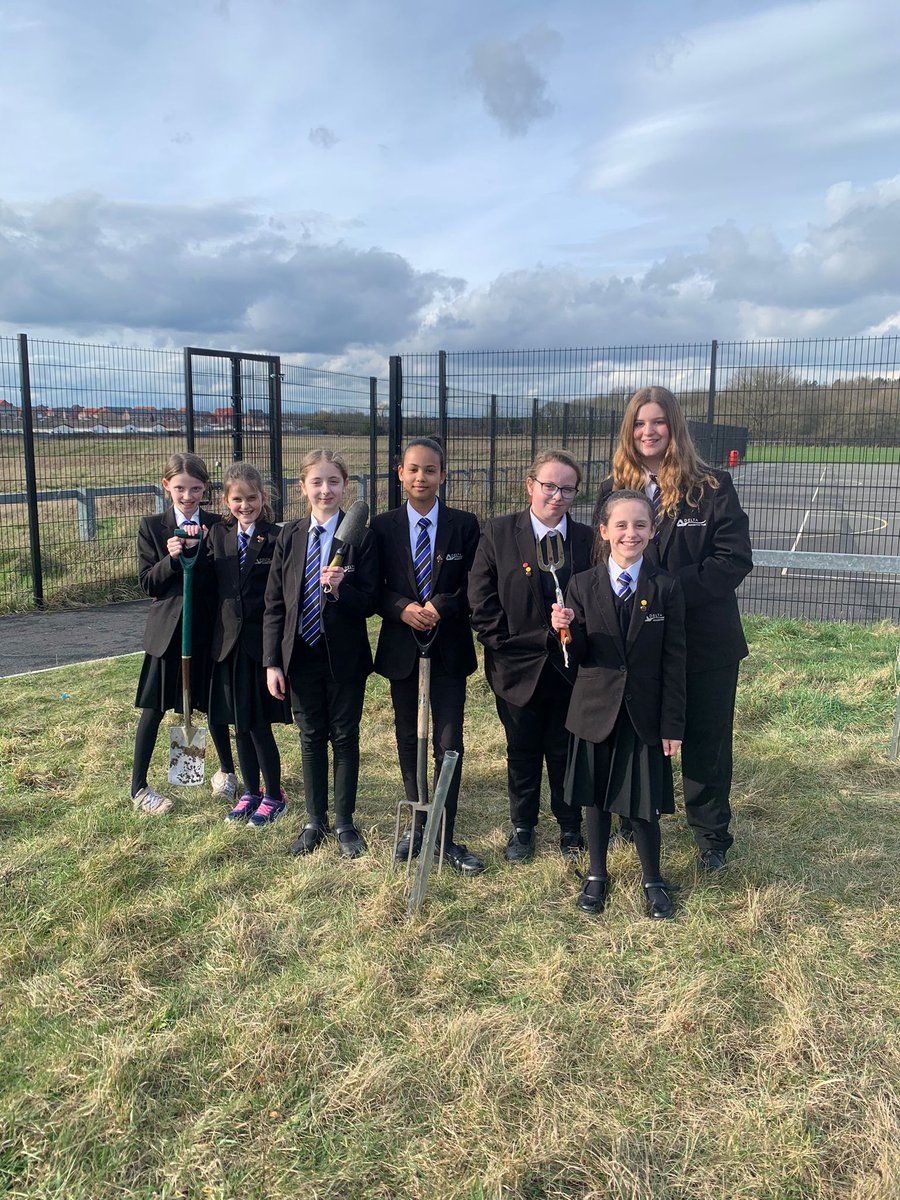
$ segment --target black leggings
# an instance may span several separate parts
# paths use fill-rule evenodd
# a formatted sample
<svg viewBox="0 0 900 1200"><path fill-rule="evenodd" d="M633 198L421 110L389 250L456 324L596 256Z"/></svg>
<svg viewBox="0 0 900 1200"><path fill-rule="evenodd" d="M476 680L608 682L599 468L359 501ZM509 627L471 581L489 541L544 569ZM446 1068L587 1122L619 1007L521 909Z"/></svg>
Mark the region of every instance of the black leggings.
<svg viewBox="0 0 900 1200"><path fill-rule="evenodd" d="M661 834L658 820L646 821L631 817L631 825L636 850L641 864L644 884L661 883L660 868ZM611 825L611 814L594 806L586 808L586 825L587 843L590 859L590 874L605 879L607 875L607 856Z"/></svg>
<svg viewBox="0 0 900 1200"><path fill-rule="evenodd" d="M156 743L159 728L166 713L157 710L144 708L141 712L136 734L131 789L132 796L147 785L147 777L152 756ZM234 762L227 725L209 724L208 729L219 758L221 770L230 773L234 773Z"/></svg>
<svg viewBox="0 0 900 1200"><path fill-rule="evenodd" d="M259 790L261 773L265 786L265 794L274 800L280 798L281 778L280 753L270 725L263 725L246 732L235 732L235 739L244 792L255 796Z"/></svg>

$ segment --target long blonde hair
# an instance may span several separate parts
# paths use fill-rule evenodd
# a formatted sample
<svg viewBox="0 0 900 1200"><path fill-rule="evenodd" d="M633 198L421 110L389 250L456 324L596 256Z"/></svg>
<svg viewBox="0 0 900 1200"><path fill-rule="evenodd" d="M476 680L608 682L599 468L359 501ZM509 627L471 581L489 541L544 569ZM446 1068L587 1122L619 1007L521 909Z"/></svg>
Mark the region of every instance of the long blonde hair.
<svg viewBox="0 0 900 1200"><path fill-rule="evenodd" d="M620 426L618 444L613 457L612 480L614 489L645 490L646 468L635 447L634 428L639 410L645 404L654 403L662 407L668 427L669 440L661 465L656 474L661 495L661 512L674 517L683 499L692 508L698 507L706 488L717 489L719 484L710 467L700 458L692 439L679 403L672 392L661 386L639 388L629 400Z"/></svg>

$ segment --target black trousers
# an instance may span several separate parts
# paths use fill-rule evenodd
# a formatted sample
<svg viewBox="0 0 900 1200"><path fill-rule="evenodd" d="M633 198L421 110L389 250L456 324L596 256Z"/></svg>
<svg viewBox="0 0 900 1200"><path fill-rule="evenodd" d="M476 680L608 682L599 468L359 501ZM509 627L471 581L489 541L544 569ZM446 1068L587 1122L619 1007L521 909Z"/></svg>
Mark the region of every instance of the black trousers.
<svg viewBox="0 0 900 1200"><path fill-rule="evenodd" d="M544 761L546 761L552 812L562 830L580 830L583 810L565 803L563 796L569 736L565 724L572 687L549 660L545 665L533 695L525 706L514 706L497 695L496 707L506 733L509 801L511 821L514 826L532 828L538 821Z"/></svg>
<svg viewBox="0 0 900 1200"><path fill-rule="evenodd" d="M733 724L739 664L687 675L686 725L681 754L686 819L699 849L727 850L734 842L728 828L731 820L730 796L733 762Z"/></svg>
<svg viewBox="0 0 900 1200"><path fill-rule="evenodd" d="M453 842L462 771L464 710L467 680L447 675L438 661L432 661L430 703L434 765L434 787L446 750L457 750L460 756L446 800L446 841ZM418 666L405 679L389 681L394 711L398 756L406 797L413 803L418 803L417 766Z"/></svg>
<svg viewBox="0 0 900 1200"><path fill-rule="evenodd" d="M327 820L328 778L328 742L332 747L334 770L334 817L336 826L351 824L356 802L359 774L359 728L365 692L365 677L348 682L336 682L332 676L324 645L321 641L315 648L305 647L292 657L289 674L292 713L299 731L306 807L310 821L325 825Z"/></svg>

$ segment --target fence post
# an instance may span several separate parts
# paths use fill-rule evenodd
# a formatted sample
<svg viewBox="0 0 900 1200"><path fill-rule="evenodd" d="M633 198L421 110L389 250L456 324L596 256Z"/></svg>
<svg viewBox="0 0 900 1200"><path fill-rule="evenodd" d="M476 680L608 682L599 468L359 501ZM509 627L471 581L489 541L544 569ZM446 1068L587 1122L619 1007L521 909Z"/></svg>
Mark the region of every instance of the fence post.
<svg viewBox="0 0 900 1200"><path fill-rule="evenodd" d="M185 425L186 447L188 453L195 453L194 402L192 368L192 351L191 347L184 347L184 382L185 404Z"/></svg>
<svg viewBox="0 0 900 1200"><path fill-rule="evenodd" d="M238 462L243 460L242 379L242 367L240 354L230 354L232 373L232 425L233 461Z"/></svg>
<svg viewBox="0 0 900 1200"><path fill-rule="evenodd" d="M388 507L392 509L397 507L401 504L400 489L400 482L394 467L399 461L402 448L402 363L400 355L391 355L389 361L389 402L388 425Z"/></svg>
<svg viewBox="0 0 900 1200"><path fill-rule="evenodd" d="M283 520L284 500L283 465L282 379L281 356L276 356L269 363L270 459L270 472L274 489L277 494L273 497L276 522Z"/></svg>
<svg viewBox="0 0 900 1200"><path fill-rule="evenodd" d="M563 448L568 448L570 407L569 403L565 401L563 408L562 437L562 444Z"/></svg>
<svg viewBox="0 0 900 1200"><path fill-rule="evenodd" d="M370 377L369 382L370 416L369 461L369 502L370 514L374 515L377 507L377 478L378 472L377 449L377 426L378 414L377 409L378 397L377 390L378 382L377 377Z"/></svg>
<svg viewBox="0 0 900 1200"><path fill-rule="evenodd" d="M497 394L491 394L490 399L489 451L489 482L488 509L490 517L494 515L495 505L496 444L497 438Z"/></svg>
<svg viewBox="0 0 900 1200"><path fill-rule="evenodd" d="M531 434L531 461L533 462L537 453L537 431L539 404L538 398L534 397L532 403Z"/></svg>
<svg viewBox="0 0 900 1200"><path fill-rule="evenodd" d="M20 387L23 433L23 446L27 502L33 598L36 609L44 609L42 566L40 543L38 505L30 374L27 335L23 333L18 337Z"/></svg>
<svg viewBox="0 0 900 1200"><path fill-rule="evenodd" d="M438 353L438 392L439 414L439 431L442 445L446 456L448 449L447 384L446 365L446 352L441 349ZM444 482L440 486L440 499L446 501L447 483L445 474Z"/></svg>
<svg viewBox="0 0 900 1200"><path fill-rule="evenodd" d="M593 477L593 448L594 430L595 410L592 404L588 411L588 423L586 476L589 485Z"/></svg>
<svg viewBox="0 0 900 1200"><path fill-rule="evenodd" d="M707 413L707 423L710 428L715 425L716 391L717 349L717 340L713 338L710 348L709 383ZM712 444L712 436L710 432L710 447Z"/></svg>

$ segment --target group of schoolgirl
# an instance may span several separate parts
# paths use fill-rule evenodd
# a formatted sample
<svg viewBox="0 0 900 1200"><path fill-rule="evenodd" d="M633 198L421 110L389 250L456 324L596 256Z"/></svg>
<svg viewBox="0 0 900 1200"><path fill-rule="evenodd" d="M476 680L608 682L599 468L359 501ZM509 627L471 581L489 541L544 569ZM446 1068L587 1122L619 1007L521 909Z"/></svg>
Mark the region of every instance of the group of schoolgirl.
<svg viewBox="0 0 900 1200"><path fill-rule="evenodd" d="M444 450L436 439L416 438L406 447L397 470L407 502L376 517L343 565L330 565L348 475L339 454L316 450L300 464L300 486L310 514L279 529L272 523L261 478L248 464L234 464L223 477L224 521L198 507L209 480L200 458L174 454L162 483L174 504L165 514L143 519L139 536L141 582L152 598L137 705L144 709L139 722L132 793L135 806L146 813L166 812L172 803L147 785L146 773L162 714L179 706L181 554L198 554L194 628L204 630L192 657L196 696L208 697L208 724L220 764L212 787L237 800L226 818L258 826L273 822L286 808L272 723L295 721L299 730L307 820L289 850L310 854L328 837L328 744L333 753L335 838L343 856L356 858L366 846L353 820L359 776L359 731L367 675L374 669L390 681L399 762L407 798L415 803L419 652L427 646L431 659L432 737L436 776L446 750L462 751L466 679L476 668L472 630L484 646L485 670L506 736L511 830L504 855L513 864L533 857L544 765L563 856L580 855L584 816L590 867L576 902L581 912L601 913L608 899L607 853L613 813L639 855L647 915L659 919L674 915L670 890L660 874L660 813L674 811L671 759L682 745L685 806L704 870L719 870L730 845L731 742L738 663L747 652L733 591L752 567L747 523L727 473L713 470L698 458L675 396L659 387L640 389L626 407L611 476L601 487L592 528L567 515L582 483L579 465L565 449L541 452L526 473L527 509L485 523L437 498L445 473ZM447 799L444 859L461 874L479 874L484 862L454 838L462 768L460 761ZM425 820L421 813L396 849L398 861L419 853ZM373 662L365 622L376 611L383 619ZM228 736L233 724L243 787L239 797Z"/></svg>

